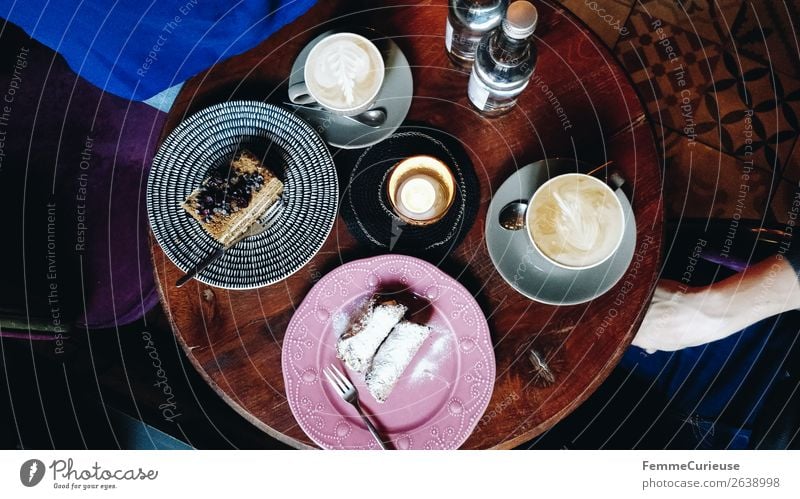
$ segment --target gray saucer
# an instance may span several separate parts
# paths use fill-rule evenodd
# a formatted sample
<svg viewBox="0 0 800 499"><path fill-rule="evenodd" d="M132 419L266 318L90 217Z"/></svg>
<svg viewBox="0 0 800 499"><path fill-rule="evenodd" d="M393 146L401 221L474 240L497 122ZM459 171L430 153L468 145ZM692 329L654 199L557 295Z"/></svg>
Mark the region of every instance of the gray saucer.
<svg viewBox="0 0 800 499"><path fill-rule="evenodd" d="M618 189L616 193L621 201L625 215L625 230L622 243L617 252L604 263L586 270L570 270L557 267L543 258L533 247L524 228L517 231L509 231L499 225L499 213L505 205L516 200L529 200L536 188L551 177L570 172L585 172L590 169L572 159L550 159L536 162L519 169L504 182L494 195L488 210L485 232L486 242L491 259L498 271L508 284L523 295L538 302L555 305L573 305L590 301L611 289L624 275L633 257L636 241L636 225L631 205L624 193Z"/></svg>
<svg viewBox="0 0 800 499"><path fill-rule="evenodd" d="M313 125L327 143L333 146L346 149L360 149L376 144L395 132L407 116L413 98L413 82L412 73L407 59L395 42L391 39L375 37L375 34L363 33L372 39L383 55L386 70L384 82L373 107L385 107L387 112L387 119L380 127L373 128L336 115L299 109L292 110ZM320 39L340 30L330 30L321 34L304 47L293 64L289 81L290 87L303 80L304 65L309 52Z"/></svg>

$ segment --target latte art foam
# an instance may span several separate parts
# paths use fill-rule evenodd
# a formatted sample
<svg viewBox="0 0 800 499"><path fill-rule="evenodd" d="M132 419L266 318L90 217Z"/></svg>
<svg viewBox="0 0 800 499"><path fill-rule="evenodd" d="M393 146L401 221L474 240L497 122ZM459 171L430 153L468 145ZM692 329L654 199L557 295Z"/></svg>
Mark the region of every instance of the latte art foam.
<svg viewBox="0 0 800 499"><path fill-rule="evenodd" d="M327 106L338 109L346 109L361 106L373 98L382 81L381 74L383 70L382 60L377 60L380 56L366 39L354 35L342 37L334 36L324 40L315 48L307 63L310 70L306 83L317 99Z"/></svg>
<svg viewBox="0 0 800 499"><path fill-rule="evenodd" d="M546 256L563 265L573 267L583 267L595 264L603 260L616 250L623 230L623 217L618 200L612 191L599 181L591 177L580 175L567 175L557 178L543 187L534 197L528 216L528 225L531 235L537 246Z"/></svg>

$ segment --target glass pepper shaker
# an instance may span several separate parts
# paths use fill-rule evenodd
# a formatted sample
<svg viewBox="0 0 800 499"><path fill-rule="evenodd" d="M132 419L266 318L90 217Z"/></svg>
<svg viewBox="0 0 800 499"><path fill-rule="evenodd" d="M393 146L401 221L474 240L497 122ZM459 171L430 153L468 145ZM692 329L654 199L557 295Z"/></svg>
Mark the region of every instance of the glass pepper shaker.
<svg viewBox="0 0 800 499"><path fill-rule="evenodd" d="M446 27L445 46L450 59L459 67L467 69L472 65L477 47L483 35L499 26L503 18L507 4L507 0L450 0Z"/></svg>
<svg viewBox="0 0 800 499"><path fill-rule="evenodd" d="M485 35L481 40L477 49L468 86L468 97L473 106L486 116L498 116L510 111L516 103L518 97L528 84L536 65L537 51L531 37L535 30L538 20L538 13L534 5L528 1L518 0L510 5L500 27Z"/></svg>

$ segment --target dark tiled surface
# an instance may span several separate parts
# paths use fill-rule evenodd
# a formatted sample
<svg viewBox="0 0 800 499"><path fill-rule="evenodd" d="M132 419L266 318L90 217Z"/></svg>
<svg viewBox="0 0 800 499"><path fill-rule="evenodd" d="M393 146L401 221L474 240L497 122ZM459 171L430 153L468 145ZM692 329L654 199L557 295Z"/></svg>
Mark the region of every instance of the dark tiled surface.
<svg viewBox="0 0 800 499"><path fill-rule="evenodd" d="M675 132L666 134L666 215L672 219L688 216L728 217L736 208L740 171L750 161L759 171L748 178L750 194L745 210L747 217L771 219L770 200L784 190L778 179L797 180L800 175L800 152L794 150L800 130L800 81L796 76L796 49L790 51L784 39L795 40L785 13L796 11L798 2L754 2L738 0L690 0L679 2L660 0L641 0L634 4L626 25L629 33L620 37L615 48L616 54L633 79L657 128L668 128ZM747 23L762 22L765 40L755 41Z"/></svg>
<svg viewBox="0 0 800 499"><path fill-rule="evenodd" d="M695 112L700 106L703 92L721 58L718 46L702 41L692 34L672 25L664 24L660 19L649 16L646 12L634 9L627 24L629 34L621 38L615 51L635 83L651 117L677 131L693 124ZM690 107L688 116L684 116L685 110L681 107L686 104ZM658 21L663 24L653 27Z"/></svg>
<svg viewBox="0 0 800 499"><path fill-rule="evenodd" d="M797 19L800 19L800 6L796 0L684 0L680 1L664 0L637 0L636 9L673 26L680 26L697 37L712 43L724 46L729 50L756 60L765 65L772 63L775 70L800 77L800 65L794 31L798 29Z"/></svg>
<svg viewBox="0 0 800 499"><path fill-rule="evenodd" d="M705 86L702 102L697 111L698 129L704 130L698 137L703 141L726 152L742 157L750 152L758 165L779 170L788 158L798 133L798 115L800 111L800 83L795 78L775 72L771 72L769 67L743 56L737 59L734 53L725 50L720 64L715 67L712 81Z"/></svg>
<svg viewBox="0 0 800 499"><path fill-rule="evenodd" d="M783 180L778 183L770 207L772 215L777 223L776 228L783 230L785 225L789 222L791 215L795 218L794 223L798 223L797 216L797 206L792 206L800 192L800 183Z"/></svg>
<svg viewBox="0 0 800 499"><path fill-rule="evenodd" d="M791 155L787 161L782 174L783 179L790 182L796 183L800 182L800 138L796 142Z"/></svg>
<svg viewBox="0 0 800 499"><path fill-rule="evenodd" d="M788 223L792 210L797 214L797 207L792 206L800 192L800 138L795 145L793 151L786 164L781 176L782 180L778 184L770 206L772 215L779 224L778 228ZM793 223L800 223L800 220L795 219Z"/></svg>
<svg viewBox="0 0 800 499"><path fill-rule="evenodd" d="M608 0L591 2L587 0L564 0L560 3L584 21L617 56L631 76L652 119L665 154L665 209L668 218L695 217L731 217L736 213L742 170L750 164L757 170L747 179L749 191L740 216L774 222L779 218L775 207L785 203L790 187L800 181L800 123L800 62L794 34L789 19L798 19L800 0ZM614 26L617 20L625 25L626 34ZM794 21L794 30L800 30L800 22Z"/></svg>
<svg viewBox="0 0 800 499"><path fill-rule="evenodd" d="M650 16L661 19L664 23L674 26L683 26L695 36L714 43L721 44L730 37L728 27L742 6L742 0L685 0L681 1L665 0L638 0L637 5L638 10Z"/></svg>
<svg viewBox="0 0 800 499"><path fill-rule="evenodd" d="M665 174L664 193L666 218L674 220L685 218L733 218L737 216L749 219L761 219L768 205L773 175L771 171L756 167L751 168L740 159L698 142L693 142L684 135L667 129L659 146L664 148Z"/></svg>
<svg viewBox="0 0 800 499"><path fill-rule="evenodd" d="M759 0L744 2L731 21L730 30L729 46L743 55L757 60L764 64L771 63L775 70L800 77L800 57L797 46L798 41L795 32L800 29L800 3L795 0Z"/></svg>

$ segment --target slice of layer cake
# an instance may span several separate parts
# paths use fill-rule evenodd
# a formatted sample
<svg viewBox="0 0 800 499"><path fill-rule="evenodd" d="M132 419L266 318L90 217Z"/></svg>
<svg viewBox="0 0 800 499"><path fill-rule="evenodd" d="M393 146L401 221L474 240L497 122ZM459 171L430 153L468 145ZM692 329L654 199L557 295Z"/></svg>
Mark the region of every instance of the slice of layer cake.
<svg viewBox="0 0 800 499"><path fill-rule="evenodd" d="M187 197L182 206L187 213L200 222L202 227L215 239L226 246L230 244L241 235L277 201L283 192L283 183L251 152L243 149L237 152L230 162L219 166L211 170L200 186Z"/></svg>
<svg viewBox="0 0 800 499"><path fill-rule="evenodd" d="M376 351L395 325L401 320L407 309L405 305L400 304L393 300L378 301L376 297L372 297L352 320L347 331L337 340L337 356L352 370L360 373L365 371L369 366Z"/></svg>
<svg viewBox="0 0 800 499"><path fill-rule="evenodd" d="M402 321L396 325L375 354L370 367L366 375L366 385L373 397L379 402L384 402L388 397L399 379L431 332L431 327L406 321Z"/></svg>

